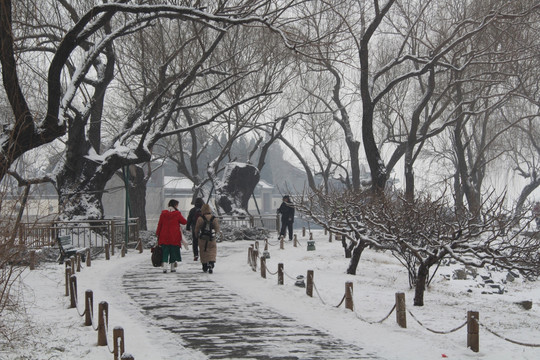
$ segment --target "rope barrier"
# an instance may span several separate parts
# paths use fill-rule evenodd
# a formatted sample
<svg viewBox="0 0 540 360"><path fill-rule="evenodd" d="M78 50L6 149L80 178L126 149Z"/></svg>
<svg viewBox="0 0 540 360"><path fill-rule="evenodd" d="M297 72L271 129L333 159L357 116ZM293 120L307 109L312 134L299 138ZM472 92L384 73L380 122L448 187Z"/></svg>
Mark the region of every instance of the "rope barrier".
<svg viewBox="0 0 540 360"><path fill-rule="evenodd" d="M274 271L276 272L271 272L267 266L266 263L264 265L266 269L267 272L271 275L276 275L278 272L278 270Z"/></svg>
<svg viewBox="0 0 540 360"><path fill-rule="evenodd" d="M467 323L467 321L453 329L446 331L440 331L431 329L422 324L414 315L410 310L407 310L407 311L416 322L421 326L427 330L434 333L439 334L447 334L452 333L464 327Z"/></svg>
<svg viewBox="0 0 540 360"><path fill-rule="evenodd" d="M108 338L109 335L108 326L107 322L104 322L105 332L105 338L107 345L107 347L110 353L113 354L114 354L114 348L111 350Z"/></svg>
<svg viewBox="0 0 540 360"><path fill-rule="evenodd" d="M76 309L79 315L79 316L83 317L86 313L86 309L81 313L79 308L78 299L78 295L76 292L74 293Z"/></svg>
<svg viewBox="0 0 540 360"><path fill-rule="evenodd" d="M366 322L370 324L378 324L382 323L389 318L396 308L396 307L395 303L389 312L385 317L378 321L371 321L366 319L362 317L355 311L354 312L355 316L360 320Z"/></svg>
<svg viewBox="0 0 540 360"><path fill-rule="evenodd" d="M485 324L481 323L476 319L475 320L476 322L486 330L490 333L501 339L514 344L530 347L540 347L540 344L536 344L526 343L510 339L503 336L499 334L488 328Z"/></svg>
<svg viewBox="0 0 540 360"><path fill-rule="evenodd" d="M93 311L93 308L90 308L91 320L92 325L91 325L94 331L97 331L98 330L98 326L95 325L95 319Z"/></svg>
<svg viewBox="0 0 540 360"><path fill-rule="evenodd" d="M324 305L326 305L326 303L321 296L319 292L315 283L316 282L313 282L313 286L319 298L323 304Z"/></svg>

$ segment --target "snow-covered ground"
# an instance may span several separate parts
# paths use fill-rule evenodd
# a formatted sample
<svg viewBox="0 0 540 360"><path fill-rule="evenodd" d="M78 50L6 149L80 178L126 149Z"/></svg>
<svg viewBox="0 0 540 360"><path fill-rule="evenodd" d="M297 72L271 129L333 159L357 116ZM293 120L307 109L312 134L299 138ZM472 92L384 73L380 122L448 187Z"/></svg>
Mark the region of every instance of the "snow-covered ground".
<svg viewBox="0 0 540 360"><path fill-rule="evenodd" d="M389 254L366 249L362 256L356 277L345 273L348 261L339 242L328 242L328 237L320 231L314 231L316 251L306 251L306 239L299 236L300 246L296 248L289 241L281 251L276 240L270 240L270 258L266 260L269 271L275 274L278 263L284 263L285 285L277 285L277 275L268 274L266 280L247 266L247 250L252 241L221 242L219 246L217 267L213 279L245 298L268 305L284 315L297 319L300 323L323 330L351 344L357 344L384 359L531 359L540 359L540 348L514 344L492 334L486 328L508 339L531 345L540 344L540 283L509 278L507 272L480 271L474 280L470 274L466 280L452 279L454 271L463 267L455 264L440 267L425 295L425 307L412 307L414 289L409 289L406 270ZM42 264L35 271L25 270L21 278L20 292L25 310L15 314L3 313L1 321L9 326L14 336L12 342L0 341L0 359L81 359L98 360L113 358L107 347L97 347L97 331L83 325L84 321L76 309L69 309L69 298L65 296L64 267L53 263ZM94 308L101 300L109 303L109 328L124 327L126 351L138 359L206 359L204 355L185 348L175 335L152 325L121 286L122 275L150 261L150 252L146 249L143 255L131 250L124 258L116 256L109 261L97 259L77 274L78 290L81 305L86 288L93 290ZM480 352L475 353L466 348L467 327L448 333L465 322L468 309L480 312ZM407 329L399 328L394 312L383 323L374 323L384 318L394 306L396 292L405 292L408 309L422 325L407 314ZM294 286L297 274L306 276L307 270L313 270L316 289L312 298L307 296L305 288ZM353 282L355 312L337 306L345 293L345 282ZM484 293L490 285L483 285L482 275L505 288L504 294ZM200 266L189 259L190 251L186 257L190 260L180 264L179 270ZM526 310L517 303L526 300L533 301L532 309ZM175 276L175 274L163 274L156 268L156 276ZM441 331L446 334L436 334L426 329Z"/></svg>

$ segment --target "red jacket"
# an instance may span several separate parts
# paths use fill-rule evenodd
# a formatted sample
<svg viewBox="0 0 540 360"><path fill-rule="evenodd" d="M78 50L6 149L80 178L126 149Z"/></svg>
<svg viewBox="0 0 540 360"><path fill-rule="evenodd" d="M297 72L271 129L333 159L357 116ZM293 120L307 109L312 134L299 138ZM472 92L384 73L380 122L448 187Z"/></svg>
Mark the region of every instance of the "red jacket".
<svg viewBox="0 0 540 360"><path fill-rule="evenodd" d="M161 245L172 245L181 246L182 234L180 230L180 224L184 225L187 224L187 220L183 216L180 211L176 210L175 211L163 210L160 216L156 232L158 239L158 243Z"/></svg>

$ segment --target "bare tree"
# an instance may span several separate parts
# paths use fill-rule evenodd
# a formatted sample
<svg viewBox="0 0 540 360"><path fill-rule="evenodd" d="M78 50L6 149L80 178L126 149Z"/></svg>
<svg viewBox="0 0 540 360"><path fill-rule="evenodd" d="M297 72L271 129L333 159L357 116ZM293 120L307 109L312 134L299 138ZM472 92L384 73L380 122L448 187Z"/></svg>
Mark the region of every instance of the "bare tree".
<svg viewBox="0 0 540 360"><path fill-rule="evenodd" d="M368 246L376 249L390 251L399 259L409 272L409 279L415 287L414 305L423 307L425 288L429 279L429 270L445 258L449 257L463 264L482 268L487 264L520 271L526 274L535 275L539 273L537 252L540 248L540 241L534 237L522 236L519 231L509 233L505 231L508 223L501 223L500 218L509 218L502 206L503 202L501 198L494 199L492 203L484 205L482 214L464 215L454 211L452 205L442 199L433 200L428 197L419 197L413 202L406 201L397 194L374 194L370 191L362 193L347 193L325 197L324 208L320 206L319 199L320 195L307 195L295 202L295 206L319 224L334 234L339 234L354 244L354 250L347 272L355 275L361 252Z"/></svg>

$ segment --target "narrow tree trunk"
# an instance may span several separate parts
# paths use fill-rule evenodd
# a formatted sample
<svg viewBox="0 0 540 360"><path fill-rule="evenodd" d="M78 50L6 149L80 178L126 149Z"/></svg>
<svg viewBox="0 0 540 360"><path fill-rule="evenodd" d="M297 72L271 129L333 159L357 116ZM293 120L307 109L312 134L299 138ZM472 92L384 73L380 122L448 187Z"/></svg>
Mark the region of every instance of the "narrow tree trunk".
<svg viewBox="0 0 540 360"><path fill-rule="evenodd" d="M352 257L350 261L349 266L347 270L347 274L356 275L356 272L357 268L361 255L363 251L367 246L367 245L364 240L359 240L354 248L352 252Z"/></svg>
<svg viewBox="0 0 540 360"><path fill-rule="evenodd" d="M424 306L424 295L428 274L429 276L429 268L422 262L420 266L419 265L417 280L415 289L414 306Z"/></svg>

